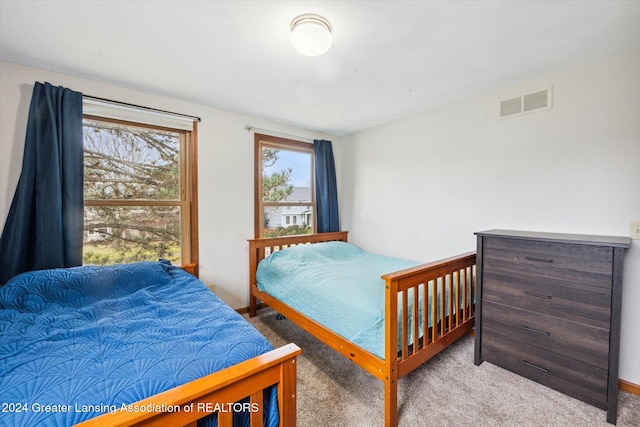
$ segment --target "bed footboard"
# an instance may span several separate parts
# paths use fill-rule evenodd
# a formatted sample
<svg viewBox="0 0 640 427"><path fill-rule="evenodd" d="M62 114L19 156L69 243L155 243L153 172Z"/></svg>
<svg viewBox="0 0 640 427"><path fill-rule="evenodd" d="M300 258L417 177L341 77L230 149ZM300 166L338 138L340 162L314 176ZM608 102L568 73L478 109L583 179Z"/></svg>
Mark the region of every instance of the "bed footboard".
<svg viewBox="0 0 640 427"><path fill-rule="evenodd" d="M385 383L385 426L397 426L397 380L418 367L466 333L470 332L474 324L475 276L476 253L470 252L464 254L384 275L386 295L386 305L385 346L385 361L388 377Z"/></svg>
<svg viewBox="0 0 640 427"><path fill-rule="evenodd" d="M258 407L258 411L250 411L250 425L254 427L263 426L263 390L275 384L278 388L278 405L281 427L296 426L296 358L302 351L293 343L284 346L178 387L155 395L128 406L132 411L120 410L93 418L76 425L83 427L126 426L195 426L197 420L211 414L217 408L226 407L246 397L250 398L251 408ZM218 411L218 426L223 427L231 427L233 411Z"/></svg>
<svg viewBox="0 0 640 427"><path fill-rule="evenodd" d="M476 256L474 251L464 254L384 275L387 298L386 319L399 319L399 325L388 324L386 356L397 354L400 366L399 376L403 376L422 363L421 358L428 358L437 352L443 340L451 341L450 336L457 330L461 334L469 331L473 327L475 292L475 272ZM424 355L426 349L431 349L428 357Z"/></svg>

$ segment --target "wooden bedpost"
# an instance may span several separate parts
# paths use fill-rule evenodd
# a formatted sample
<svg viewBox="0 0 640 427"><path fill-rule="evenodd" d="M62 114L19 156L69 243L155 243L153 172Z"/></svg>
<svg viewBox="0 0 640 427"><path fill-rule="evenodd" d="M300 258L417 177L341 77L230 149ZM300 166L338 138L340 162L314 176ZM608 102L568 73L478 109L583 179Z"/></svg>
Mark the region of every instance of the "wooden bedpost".
<svg viewBox="0 0 640 427"><path fill-rule="evenodd" d="M394 379L390 377L385 383L385 427L396 427L398 423L397 397L397 378Z"/></svg>
<svg viewBox="0 0 640 427"><path fill-rule="evenodd" d="M386 374L385 381L385 427L396 427L398 422L398 375L398 307L397 303L398 285L398 280L385 280L385 298L386 302L385 315L385 368Z"/></svg>
<svg viewBox="0 0 640 427"><path fill-rule="evenodd" d="M249 281L249 317L255 317L257 313L257 300L253 293L253 287L257 286L256 279L256 270L258 261L257 256L257 251L256 244L254 240L249 240L249 244L250 248L249 253L249 262L250 266L249 271L250 276Z"/></svg>
<svg viewBox="0 0 640 427"><path fill-rule="evenodd" d="M297 423L297 384L296 359L292 358L285 363L280 364L281 374L281 378L278 387L278 401L280 417L280 425L284 427L294 427Z"/></svg>

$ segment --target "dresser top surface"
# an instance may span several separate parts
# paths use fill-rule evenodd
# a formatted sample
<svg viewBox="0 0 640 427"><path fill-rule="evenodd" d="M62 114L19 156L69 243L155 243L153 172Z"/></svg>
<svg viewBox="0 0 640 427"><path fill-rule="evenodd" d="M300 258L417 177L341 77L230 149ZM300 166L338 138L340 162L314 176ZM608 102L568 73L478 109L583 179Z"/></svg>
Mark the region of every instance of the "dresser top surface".
<svg viewBox="0 0 640 427"><path fill-rule="evenodd" d="M629 237L574 234L555 233L511 230L494 229L490 230L477 232L473 234L480 236L487 236L527 240L544 241L554 241L562 243L566 243L588 245L607 246L627 248L631 245L631 240Z"/></svg>

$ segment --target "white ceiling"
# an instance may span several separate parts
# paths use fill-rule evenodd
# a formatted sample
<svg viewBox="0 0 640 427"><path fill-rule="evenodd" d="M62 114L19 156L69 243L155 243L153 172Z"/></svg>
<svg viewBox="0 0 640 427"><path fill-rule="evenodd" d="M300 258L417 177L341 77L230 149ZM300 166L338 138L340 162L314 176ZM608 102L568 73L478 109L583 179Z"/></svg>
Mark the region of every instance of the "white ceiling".
<svg viewBox="0 0 640 427"><path fill-rule="evenodd" d="M513 84L628 49L640 47L640 1L156 1L0 1L0 59L79 76L337 135L343 135ZM333 27L334 43L327 55L306 58L293 50L288 39L290 20L302 13L317 13L328 19Z"/></svg>

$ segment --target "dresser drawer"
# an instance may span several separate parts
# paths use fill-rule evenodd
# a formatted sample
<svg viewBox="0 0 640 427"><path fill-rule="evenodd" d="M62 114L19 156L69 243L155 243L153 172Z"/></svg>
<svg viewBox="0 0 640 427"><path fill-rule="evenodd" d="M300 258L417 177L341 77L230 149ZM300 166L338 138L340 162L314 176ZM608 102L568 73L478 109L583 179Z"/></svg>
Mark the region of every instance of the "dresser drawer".
<svg viewBox="0 0 640 427"><path fill-rule="evenodd" d="M607 409L607 371L561 356L557 354L524 342L507 341L489 331L485 331L483 337L482 356L484 360L550 387L602 409Z"/></svg>
<svg viewBox="0 0 640 427"><path fill-rule="evenodd" d="M483 275L482 300L488 300L577 322L608 329L610 324L611 302L611 290L607 288L589 286L578 283L561 281L550 277L542 281L537 277L519 275L512 271L485 269Z"/></svg>
<svg viewBox="0 0 640 427"><path fill-rule="evenodd" d="M505 305L482 299L482 322L483 334L489 331L494 334L502 337L508 341L527 343L558 354L565 357L574 359L591 365L606 370L608 366L609 338L609 328L600 328L547 315Z"/></svg>
<svg viewBox="0 0 640 427"><path fill-rule="evenodd" d="M483 269L488 270L512 272L521 276L528 276L540 279L545 278L555 279L559 281L599 287L612 288L612 263L613 251L610 247L521 240L486 237L483 241Z"/></svg>

